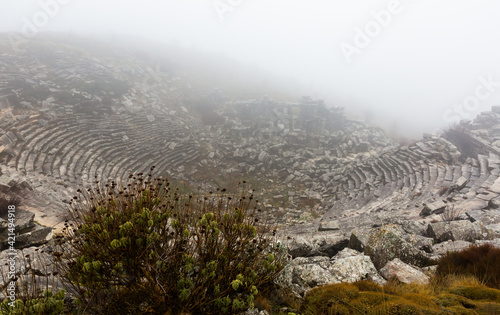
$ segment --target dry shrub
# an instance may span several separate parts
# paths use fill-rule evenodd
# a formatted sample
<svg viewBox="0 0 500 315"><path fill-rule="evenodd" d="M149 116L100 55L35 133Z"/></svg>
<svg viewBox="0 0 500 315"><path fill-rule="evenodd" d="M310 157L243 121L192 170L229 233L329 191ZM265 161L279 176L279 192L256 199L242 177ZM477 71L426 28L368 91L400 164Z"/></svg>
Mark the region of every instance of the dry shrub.
<svg viewBox="0 0 500 315"><path fill-rule="evenodd" d="M272 245L276 243L276 228L268 223L269 216L262 214L258 202L242 188L240 194L229 196L222 190L199 197L179 194L177 189L171 188L167 180L139 174L130 176L130 182L122 185L112 182L105 185L96 184L75 196L71 211L72 220L66 231L68 237L73 240L62 247L63 256L68 258L60 260L69 291L79 297L83 309L102 314L146 314L181 313L206 314L237 313L254 306L254 300L259 292L265 290L282 269L287 258L286 247Z"/></svg>
<svg viewBox="0 0 500 315"><path fill-rule="evenodd" d="M384 292L390 292L394 294L400 295L411 294L417 294L425 296L431 296L434 292L434 287L424 284L413 283L407 284L398 281L390 280L383 286Z"/></svg>
<svg viewBox="0 0 500 315"><path fill-rule="evenodd" d="M255 300L254 305L257 309L262 310L266 310L267 312L271 312L272 310L272 302L266 297L260 293L256 296Z"/></svg>
<svg viewBox="0 0 500 315"><path fill-rule="evenodd" d="M455 275L456 274L451 274L444 277L437 276L439 277L434 277L433 280L435 280L435 284L438 285L445 287L470 286L484 286L485 284L479 280L479 279L472 275L461 274Z"/></svg>
<svg viewBox="0 0 500 315"><path fill-rule="evenodd" d="M489 300L493 301L500 302L500 290L498 290L482 286L459 286L450 289L450 292L457 295L462 296L471 300Z"/></svg>
<svg viewBox="0 0 500 315"><path fill-rule="evenodd" d="M335 284L314 288L305 295L301 309L302 314L350 314L352 307L350 304L351 299L353 299L359 296L359 290L354 284L343 283L339 284Z"/></svg>
<svg viewBox="0 0 500 315"><path fill-rule="evenodd" d="M450 222L455 220L462 214L463 210L463 209L456 207L455 204L447 204L445 209L441 215L440 214L442 221L446 222Z"/></svg>
<svg viewBox="0 0 500 315"><path fill-rule="evenodd" d="M440 310L439 306L427 295L412 293L398 294L395 289L388 292L384 288L373 283L363 281L352 284L344 283L320 287L313 289L306 294L301 309L303 315L343 314L429 314L438 314Z"/></svg>
<svg viewBox="0 0 500 315"><path fill-rule="evenodd" d="M361 291L366 291L371 292L369 291L376 292L382 292L383 290L384 289L372 281L366 280L359 280L361 281L354 282L353 285L354 285Z"/></svg>
<svg viewBox="0 0 500 315"><path fill-rule="evenodd" d="M460 251L448 253L438 261L437 275L441 276L454 275L472 275L488 286L495 288L500 288L500 248L497 248L489 244L485 244L480 246L472 246L467 249Z"/></svg>

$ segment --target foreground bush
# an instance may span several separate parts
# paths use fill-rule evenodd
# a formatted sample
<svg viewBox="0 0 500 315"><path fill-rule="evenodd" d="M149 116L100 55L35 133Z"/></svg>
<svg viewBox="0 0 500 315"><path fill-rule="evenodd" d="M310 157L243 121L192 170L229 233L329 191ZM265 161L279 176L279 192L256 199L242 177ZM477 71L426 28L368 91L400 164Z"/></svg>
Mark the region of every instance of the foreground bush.
<svg viewBox="0 0 500 315"><path fill-rule="evenodd" d="M81 309L103 314L157 314L185 312L195 314L206 314L237 313L252 307L257 294L271 284L273 279L282 269L287 258L286 248L270 246L276 243L275 230L261 214L257 201L243 191L237 196L224 195L225 190L200 198L179 195L176 190L171 189L168 180L139 175L131 177L129 183L124 186L113 183L102 185L97 184L74 197L71 214L73 223L67 225L67 234L72 241L63 246L59 263L65 271L65 279L71 292L77 296L82 304Z"/></svg>
<svg viewBox="0 0 500 315"><path fill-rule="evenodd" d="M442 276L451 275L470 275L474 276L488 286L495 288L500 289L500 248L497 248L489 244L478 246L472 246L467 249L460 251L448 253L438 261L437 274Z"/></svg>

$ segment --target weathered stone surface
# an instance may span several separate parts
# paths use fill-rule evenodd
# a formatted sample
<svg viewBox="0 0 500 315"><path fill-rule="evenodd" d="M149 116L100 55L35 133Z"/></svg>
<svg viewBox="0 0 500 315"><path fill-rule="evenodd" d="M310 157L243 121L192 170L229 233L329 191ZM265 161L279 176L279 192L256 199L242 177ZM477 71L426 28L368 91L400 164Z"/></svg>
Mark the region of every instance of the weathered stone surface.
<svg viewBox="0 0 500 315"><path fill-rule="evenodd" d="M316 241L319 246L311 252L311 256L326 256L331 257L335 255L340 251L347 247L349 243L349 239L343 235L334 235L330 236L327 236Z"/></svg>
<svg viewBox="0 0 500 315"><path fill-rule="evenodd" d="M22 232L22 231L31 227L34 225L34 220L35 214L31 212L18 208L16 208L15 213L15 232L18 233ZM2 238L3 233L1 236L0 234L0 239L3 239ZM4 217L7 218L7 216Z"/></svg>
<svg viewBox="0 0 500 315"><path fill-rule="evenodd" d="M259 154L258 159L260 161L264 161L268 155L265 151L263 151Z"/></svg>
<svg viewBox="0 0 500 315"><path fill-rule="evenodd" d="M4 231L8 226L8 221L7 221L4 219L0 218L0 233Z"/></svg>
<svg viewBox="0 0 500 315"><path fill-rule="evenodd" d="M289 253L293 258L302 257L306 257L310 256L311 252L313 249L311 242L307 240L303 237L296 237L290 242L289 247Z"/></svg>
<svg viewBox="0 0 500 315"><path fill-rule="evenodd" d="M365 279L371 280L382 285L385 281L378 273L375 267L368 256L348 248L347 247L332 258L322 257L297 258L292 261L291 266L291 271L281 279L281 283L290 283L291 285L298 294L302 295L313 287L327 284L345 282L353 282Z"/></svg>
<svg viewBox="0 0 500 315"><path fill-rule="evenodd" d="M494 183L489 187L489 190L498 194L500 194L500 178L496 179Z"/></svg>
<svg viewBox="0 0 500 315"><path fill-rule="evenodd" d="M487 236L484 236L480 226L467 220L459 220L461 221L441 222L428 224L427 235L433 238L437 242L443 242L449 240L462 240L472 242L476 240L482 239Z"/></svg>
<svg viewBox="0 0 500 315"><path fill-rule="evenodd" d="M353 249L349 248L345 248L337 253L332 259L340 259L355 256L362 255L363 253Z"/></svg>
<svg viewBox="0 0 500 315"><path fill-rule="evenodd" d="M476 245L490 244L496 247L500 248L500 238L496 238L492 240L480 240L475 242Z"/></svg>
<svg viewBox="0 0 500 315"><path fill-rule="evenodd" d="M33 189L29 183L25 180L21 181L18 185L20 185L18 186L24 189L33 190Z"/></svg>
<svg viewBox="0 0 500 315"><path fill-rule="evenodd" d="M315 191L309 190L308 189L305 193L307 197L307 198L311 199L315 199L320 200L321 198L321 194Z"/></svg>
<svg viewBox="0 0 500 315"><path fill-rule="evenodd" d="M397 258L387 263L381 270L380 268L380 273L385 279L389 279L393 277L397 278L400 282L409 284L410 283L427 284L429 281L429 277L425 275L422 271L418 270L407 264L403 263L400 259Z"/></svg>
<svg viewBox="0 0 500 315"><path fill-rule="evenodd" d="M391 220L386 224L396 224L401 226L406 233L411 234L423 236L428 225L423 222L412 220L407 220L399 218L391 218Z"/></svg>
<svg viewBox="0 0 500 315"><path fill-rule="evenodd" d="M449 191L451 192L455 191L459 191L465 187L468 182L468 180L463 176L462 176L459 178L450 186Z"/></svg>
<svg viewBox="0 0 500 315"><path fill-rule="evenodd" d="M303 258L299 257L292 261L292 283L297 285L297 288L300 288L298 293L302 295L313 287L324 285L331 283L335 283L336 279L332 273L320 265L329 265L331 260L327 257L317 257Z"/></svg>
<svg viewBox="0 0 500 315"><path fill-rule="evenodd" d="M35 246L44 244L48 242L52 237L52 227L44 227L36 225L30 231L16 236L15 241L15 247L18 248L29 246ZM7 247L7 240L2 242L3 248Z"/></svg>
<svg viewBox="0 0 500 315"><path fill-rule="evenodd" d="M364 229L355 229L351 234L350 240L349 243L349 247L358 251L363 252L366 245L369 239L371 231L371 229L366 228Z"/></svg>
<svg viewBox="0 0 500 315"><path fill-rule="evenodd" d="M333 256L343 249L348 246L349 240L344 234L332 234L325 232L317 234L312 235L295 235L289 245L289 253L294 258L298 257L321 256L333 257Z"/></svg>
<svg viewBox="0 0 500 315"><path fill-rule="evenodd" d="M484 226L484 230L487 232L485 233L489 236L486 238L499 238L500 236L500 223L496 224L491 224Z"/></svg>
<svg viewBox="0 0 500 315"><path fill-rule="evenodd" d="M341 229L338 221L329 221L327 222L321 222L318 229L320 231L333 231Z"/></svg>
<svg viewBox="0 0 500 315"><path fill-rule="evenodd" d="M26 272L26 266L30 263L32 268L37 274L44 275L53 272L55 267L52 263L52 258L50 254L48 254L45 247L32 246L21 249L15 249L15 256L19 267L17 271L22 272ZM0 251L0 269L7 275L8 266L5 265L11 255L11 250Z"/></svg>
<svg viewBox="0 0 500 315"><path fill-rule="evenodd" d="M416 248L425 252L428 253L432 252L432 245L434 244L434 240L431 238L413 234L404 234L404 239L411 244Z"/></svg>
<svg viewBox="0 0 500 315"><path fill-rule="evenodd" d="M418 249L405 239L406 235L402 227L398 225L390 224L372 230L368 241L364 249L365 254L369 255L377 269L381 268L388 262L396 258L400 259L404 262L412 265L419 266L425 265L429 260L425 252Z"/></svg>
<svg viewBox="0 0 500 315"><path fill-rule="evenodd" d="M440 256L444 255L449 252L459 251L467 248L471 246L473 243L465 241L459 240L457 241L447 241L437 244L433 245L432 250L433 259L438 259L441 257Z"/></svg>
<svg viewBox="0 0 500 315"><path fill-rule="evenodd" d="M496 197L498 198L492 198L488 203L488 208L491 209L496 209L500 208L500 198Z"/></svg>
<svg viewBox="0 0 500 315"><path fill-rule="evenodd" d="M334 276L336 282L355 282L361 280L370 280L381 285L385 283L384 279L379 275L375 267L369 257L357 252L355 252L351 249L346 248L338 254L338 256L333 257L331 265L327 268Z"/></svg>
<svg viewBox="0 0 500 315"><path fill-rule="evenodd" d="M8 193L13 185L11 178L7 177L9 176L1 175L0 178L0 191L6 193Z"/></svg>
<svg viewBox="0 0 500 315"><path fill-rule="evenodd" d="M436 273L437 269L437 265L433 265L433 266L422 267L421 270L422 272L430 278L432 278Z"/></svg>
<svg viewBox="0 0 500 315"><path fill-rule="evenodd" d="M466 214L469 219L472 223L477 221L481 222L485 225L494 224L500 223L500 210L475 210L471 211L467 211Z"/></svg>
<svg viewBox="0 0 500 315"><path fill-rule="evenodd" d="M461 208L471 210L477 210L484 209L488 207L489 202L490 201L481 199L481 195L478 196L478 197L471 200L464 201L460 206Z"/></svg>
<svg viewBox="0 0 500 315"><path fill-rule="evenodd" d="M427 216L433 214L438 214L443 213L446 207L446 203L445 203L441 200L425 205L420 214L420 216Z"/></svg>

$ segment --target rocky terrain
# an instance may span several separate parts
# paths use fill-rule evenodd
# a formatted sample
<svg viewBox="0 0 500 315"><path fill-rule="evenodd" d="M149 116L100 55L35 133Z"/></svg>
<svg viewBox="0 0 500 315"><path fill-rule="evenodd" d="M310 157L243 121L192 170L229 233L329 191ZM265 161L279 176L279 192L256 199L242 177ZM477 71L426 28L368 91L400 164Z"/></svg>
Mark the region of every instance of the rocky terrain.
<svg viewBox="0 0 500 315"><path fill-rule="evenodd" d="M264 203L282 232L290 236L289 247L293 259L282 280L300 296L317 285L369 278L381 284L395 274L402 282L425 281L432 270L432 261L448 251L463 248L473 243L489 242L500 245L500 106L481 114L472 122L464 122L441 136L430 134L408 145L396 144L380 130L346 118L341 109L307 97L284 102L261 95L252 100L229 98L220 90L199 92L190 89L189 79L178 73L164 73L128 55L86 51L79 47L33 40L24 53L11 51L4 38L0 55L0 191L4 194L15 194L23 198L17 223L20 245L28 251L44 242L48 251L53 245L50 227L60 232L67 213L66 205L78 189L95 181L124 180L132 173L148 171L151 165L156 165L156 175L168 177L203 191L219 186L231 187L240 180L246 180ZM208 111L201 110L191 101L196 93L212 106ZM47 265L39 260L39 270L40 277L46 274Z"/></svg>

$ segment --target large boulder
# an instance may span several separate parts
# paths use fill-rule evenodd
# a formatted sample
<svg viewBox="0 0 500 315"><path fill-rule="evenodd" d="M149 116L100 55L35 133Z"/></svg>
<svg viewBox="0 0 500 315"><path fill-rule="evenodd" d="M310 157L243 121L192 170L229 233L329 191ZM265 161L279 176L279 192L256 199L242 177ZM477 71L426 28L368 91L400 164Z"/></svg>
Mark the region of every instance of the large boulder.
<svg viewBox="0 0 500 315"><path fill-rule="evenodd" d="M419 270L403 262L400 259L396 258L389 262L380 270L380 274L387 280L391 278L397 278L400 282L410 284L408 283L428 284L429 280L429 277Z"/></svg>
<svg viewBox="0 0 500 315"><path fill-rule="evenodd" d="M370 280L382 285L386 281L378 274L377 270L371 261L369 257L349 248L345 248L332 258L324 257L300 257L293 260L290 265L290 270L285 269L279 279L279 283L288 284L296 294L303 296L306 292L315 287L327 284L346 282L355 282L361 280Z"/></svg>
<svg viewBox="0 0 500 315"><path fill-rule="evenodd" d="M15 227L15 232L18 233L30 228L33 227L34 223L35 214L31 212L18 208L16 208L14 213L15 215L14 219ZM8 215L5 215L3 218L7 220Z"/></svg>
<svg viewBox="0 0 500 315"><path fill-rule="evenodd" d="M496 223L498 224L493 224L485 225L484 228L485 231L488 236L488 238L500 238L500 223Z"/></svg>
<svg viewBox="0 0 500 315"><path fill-rule="evenodd" d="M468 220L461 220L459 221L444 222L432 223L429 224L427 230L427 236L431 237L437 242L443 242L449 240L462 240L472 242L476 240L487 238L487 233L483 236L483 231L480 225L476 223L473 223Z"/></svg>
<svg viewBox="0 0 500 315"><path fill-rule="evenodd" d="M401 227L402 231L400 234L404 239L415 247L429 253L431 249L433 243L433 239L423 236L425 229L424 230L425 225L417 222L413 222L406 220L394 220L394 222L387 225L396 225ZM375 230L372 228L361 228L359 229L355 229L351 234L349 245L350 248L363 252L366 244L368 243L371 233Z"/></svg>
<svg viewBox="0 0 500 315"><path fill-rule="evenodd" d="M0 244L1 248L8 248L11 244L16 248L18 248L43 244L52 238L52 228L48 227L43 227L36 224L34 220L35 214L31 212L17 208L15 211L15 229L10 229L4 228L0 233ZM9 235L12 231L16 234L14 243L9 244Z"/></svg>
<svg viewBox="0 0 500 315"><path fill-rule="evenodd" d="M500 210L477 210L467 211L466 214L470 221L474 222L479 221L484 223L485 224L491 224L500 223Z"/></svg>
<svg viewBox="0 0 500 315"><path fill-rule="evenodd" d="M311 256L311 253L313 249L313 246L310 241L303 237L300 236L298 237L293 238L289 245L289 248L288 253L293 257L291 258L303 257L307 257Z"/></svg>
<svg viewBox="0 0 500 315"><path fill-rule="evenodd" d="M427 216L433 214L440 214L444 212L446 207L446 202L445 204L442 200L438 200L438 201L425 205L420 214L420 216Z"/></svg>
<svg viewBox="0 0 500 315"><path fill-rule="evenodd" d="M53 233L53 229L50 227L43 227L36 224L33 229L20 235L16 236L15 247L20 248L30 246L36 246L44 244L48 242L52 237ZM6 246L6 244L1 244Z"/></svg>
<svg viewBox="0 0 500 315"><path fill-rule="evenodd" d="M317 238L315 244L319 245L311 253L312 256L323 256L332 257L336 255L340 251L347 247L349 243L349 239L343 235L333 235Z"/></svg>
<svg viewBox="0 0 500 315"><path fill-rule="evenodd" d="M314 287L337 282L333 274L324 267L329 265L330 261L329 257L307 257L309 258L300 257L292 260L292 271L291 275L292 289L293 290L302 296Z"/></svg>
<svg viewBox="0 0 500 315"><path fill-rule="evenodd" d="M404 262L416 266L425 266L429 261L429 259L425 252L419 249L408 240L408 236L400 225L390 224L372 230L368 240L364 248L364 253L370 256L371 259L378 270L386 265L386 263L396 258L398 258Z"/></svg>
<svg viewBox="0 0 500 315"><path fill-rule="evenodd" d="M396 224L401 226L405 232L409 234L420 235L425 235L425 231L427 227L425 223L420 221L408 220L396 217L397 218L392 218L385 224Z"/></svg>
<svg viewBox="0 0 500 315"><path fill-rule="evenodd" d="M299 235L293 238L289 246L289 254L294 258L300 257L321 256L333 257L335 255L344 248L348 246L349 240L346 235L322 233L313 236Z"/></svg>
<svg viewBox="0 0 500 315"><path fill-rule="evenodd" d="M435 241L431 238L419 235L413 234L406 234L402 236L406 241L413 245L414 247L427 253L431 253L432 251L432 247Z"/></svg>
<svg viewBox="0 0 500 315"><path fill-rule="evenodd" d="M334 256L328 269L335 277L335 282L350 282L350 283L362 280L370 280L378 284L382 285L386 282L378 273L373 263L368 256L362 254L351 249L347 248Z"/></svg>
<svg viewBox="0 0 500 315"><path fill-rule="evenodd" d="M349 248L354 249L358 251L363 252L366 245L367 244L370 237L370 234L372 230L371 228L357 228L359 229L354 229L351 234L349 242Z"/></svg>
<svg viewBox="0 0 500 315"><path fill-rule="evenodd" d="M500 248L500 238L496 238L492 240L480 240L475 242L476 245L490 244L491 245Z"/></svg>
<svg viewBox="0 0 500 315"><path fill-rule="evenodd" d="M443 256L444 255L450 252L460 251L461 250L466 249L472 245L473 243L465 241L459 241L461 240L457 241L447 241L437 244L433 245L432 250L432 259L437 260Z"/></svg>

